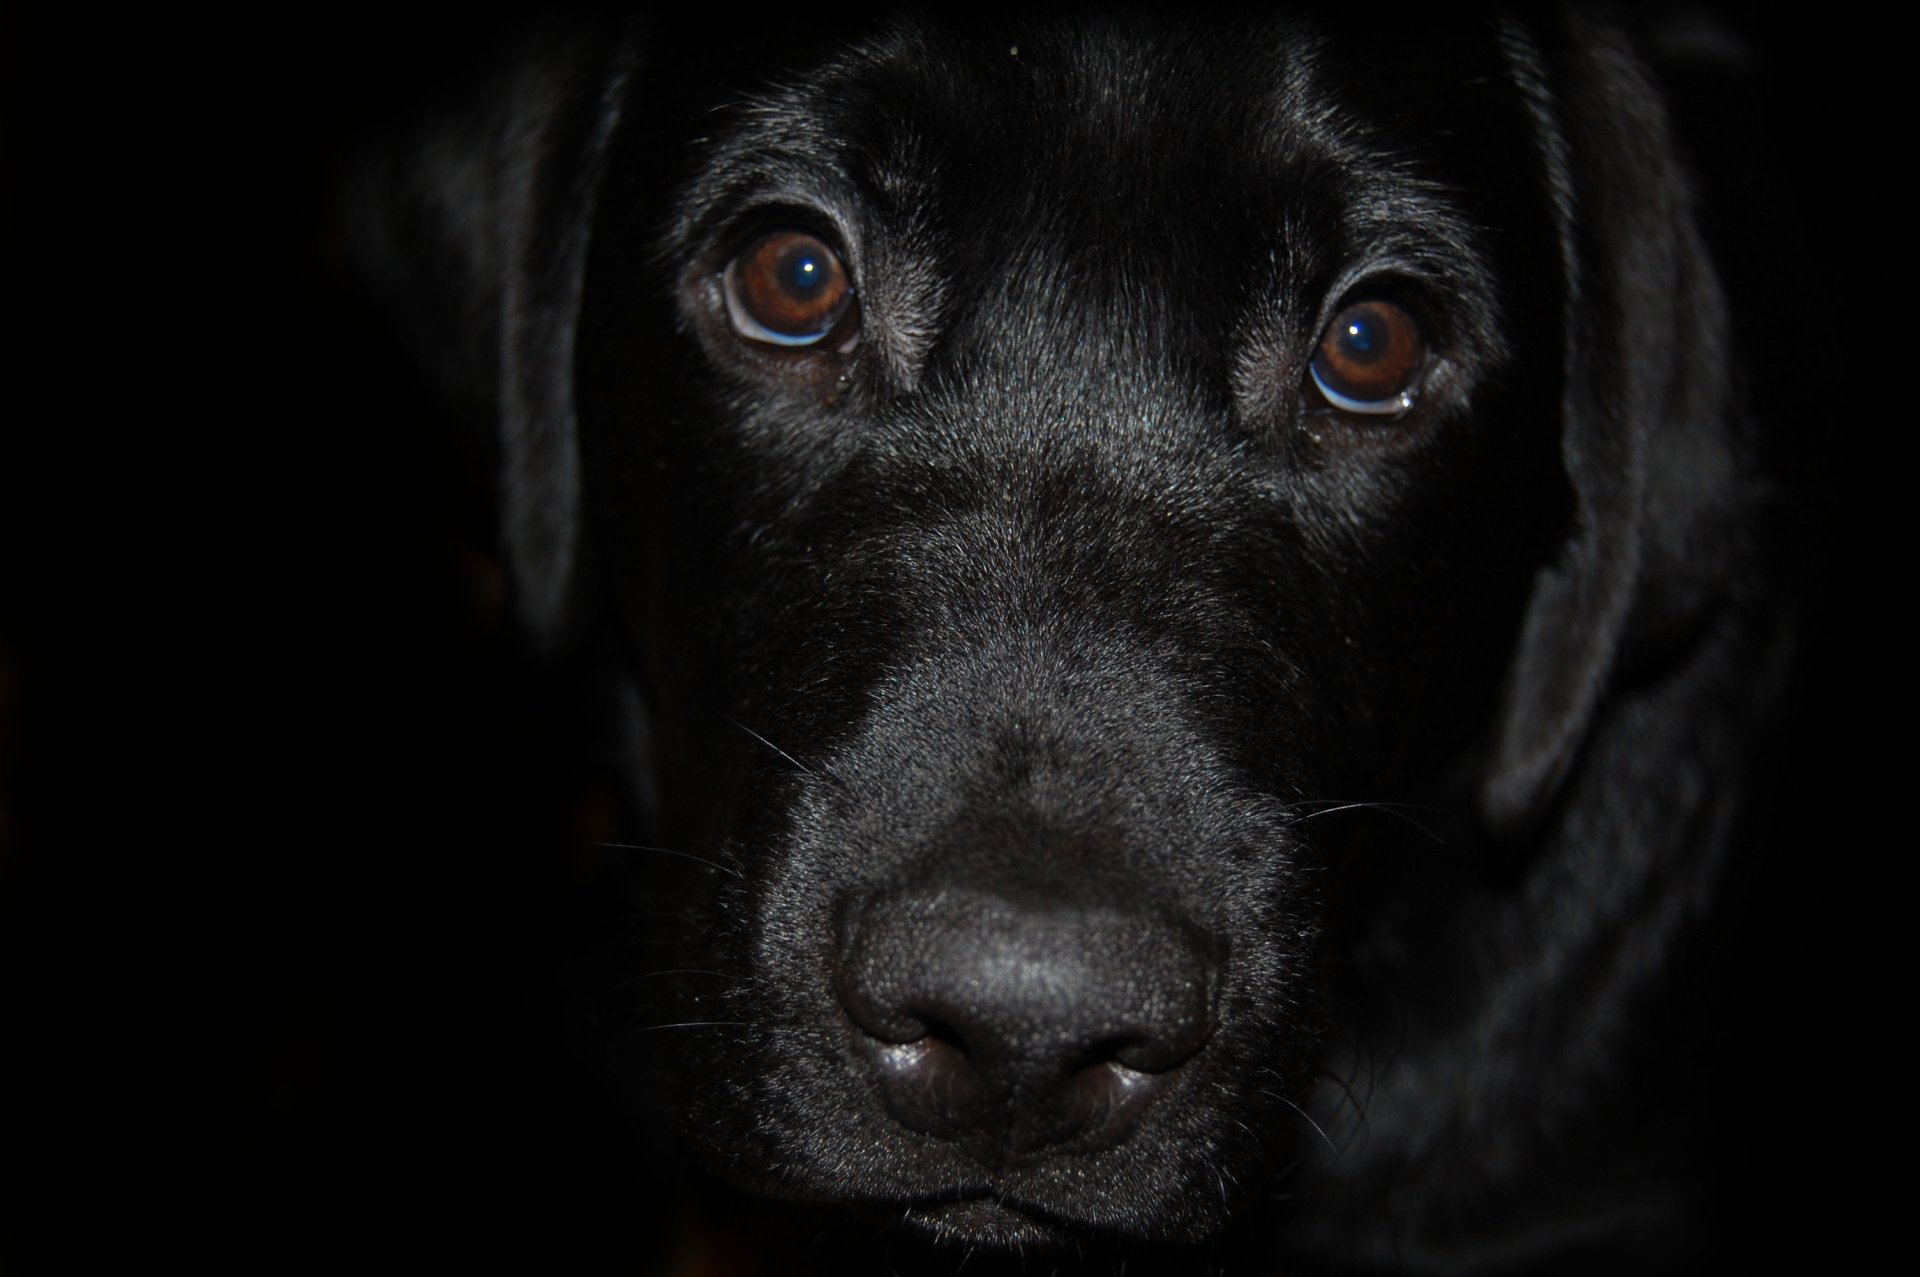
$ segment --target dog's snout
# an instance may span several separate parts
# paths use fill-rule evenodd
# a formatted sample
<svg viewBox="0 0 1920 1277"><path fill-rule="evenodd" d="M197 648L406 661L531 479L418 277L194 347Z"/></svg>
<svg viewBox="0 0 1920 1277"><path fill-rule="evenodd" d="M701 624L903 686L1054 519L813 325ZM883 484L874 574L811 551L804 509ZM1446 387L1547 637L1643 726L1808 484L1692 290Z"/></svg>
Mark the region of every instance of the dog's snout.
<svg viewBox="0 0 1920 1277"><path fill-rule="evenodd" d="M876 895L850 911L836 983L890 1113L909 1128L960 1140L986 1161L1023 1157L1047 1150L1092 1150L1120 1143L1151 1104L1172 1086L1181 1066L1202 1049L1213 1031L1216 966L1205 937L1194 928L1145 905L1079 905L1054 898L949 887Z"/></svg>

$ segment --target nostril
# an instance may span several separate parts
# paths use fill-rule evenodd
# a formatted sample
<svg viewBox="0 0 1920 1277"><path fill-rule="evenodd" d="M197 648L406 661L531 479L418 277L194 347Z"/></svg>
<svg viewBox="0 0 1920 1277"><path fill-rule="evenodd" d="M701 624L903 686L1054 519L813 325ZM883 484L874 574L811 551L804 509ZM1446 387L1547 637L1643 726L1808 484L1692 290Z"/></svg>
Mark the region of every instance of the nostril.
<svg viewBox="0 0 1920 1277"><path fill-rule="evenodd" d="M957 1043L937 1034L930 1033L912 1042L871 1046L869 1053L876 1063L885 1104L901 1124L912 1129L948 1136L974 1124L978 1112L989 1098L981 1073Z"/></svg>
<svg viewBox="0 0 1920 1277"><path fill-rule="evenodd" d="M1108 1142L1126 1130L1139 1113L1166 1084L1166 1075L1136 1070L1113 1059L1082 1068L1075 1074L1062 1107L1065 1128L1105 1136Z"/></svg>

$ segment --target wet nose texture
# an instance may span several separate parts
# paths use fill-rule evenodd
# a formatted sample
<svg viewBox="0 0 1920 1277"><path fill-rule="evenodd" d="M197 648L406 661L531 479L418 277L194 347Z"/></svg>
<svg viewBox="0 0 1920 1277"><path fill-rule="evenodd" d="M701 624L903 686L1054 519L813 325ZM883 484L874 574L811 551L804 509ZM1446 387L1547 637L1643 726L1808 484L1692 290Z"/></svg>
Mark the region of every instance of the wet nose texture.
<svg viewBox="0 0 1920 1277"><path fill-rule="evenodd" d="M1044 1152L1089 1151L1117 1145L1213 1033L1217 966L1204 935L1147 907L1081 906L1044 899L1013 898L965 888L938 888L871 896L843 913L843 951L836 981L840 1001L861 1033L886 1106L903 1126L962 1141L980 1160L994 1165Z"/></svg>

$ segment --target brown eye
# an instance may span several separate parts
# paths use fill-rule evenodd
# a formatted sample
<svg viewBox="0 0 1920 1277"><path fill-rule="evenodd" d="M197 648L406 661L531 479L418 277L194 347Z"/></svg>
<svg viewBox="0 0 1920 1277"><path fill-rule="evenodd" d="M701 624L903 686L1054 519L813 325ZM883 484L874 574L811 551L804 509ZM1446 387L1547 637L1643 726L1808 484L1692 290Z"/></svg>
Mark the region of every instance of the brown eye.
<svg viewBox="0 0 1920 1277"><path fill-rule="evenodd" d="M1371 299L1347 307L1327 326L1311 364L1311 377L1317 389L1329 404L1346 412L1374 415L1400 415L1412 406L1414 391L1426 361L1426 348L1417 323L1407 310L1391 302Z"/></svg>
<svg viewBox="0 0 1920 1277"><path fill-rule="evenodd" d="M839 256L821 239L803 232L780 230L761 235L746 246L725 268L722 285L729 317L735 332L751 340L785 346L814 345L833 332L851 306L854 291Z"/></svg>

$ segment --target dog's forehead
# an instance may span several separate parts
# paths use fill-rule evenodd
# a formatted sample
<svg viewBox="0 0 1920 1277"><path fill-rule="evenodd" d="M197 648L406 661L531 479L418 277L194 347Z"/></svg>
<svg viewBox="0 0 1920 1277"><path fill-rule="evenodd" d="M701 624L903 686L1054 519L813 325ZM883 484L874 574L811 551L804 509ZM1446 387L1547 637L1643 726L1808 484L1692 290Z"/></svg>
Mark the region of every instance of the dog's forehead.
<svg viewBox="0 0 1920 1277"><path fill-rule="evenodd" d="M778 88L748 97L715 168L722 185L736 187L757 177L768 188L849 182L861 196L884 204L924 200L935 188L954 221L976 213L981 225L1046 222L1081 231L1075 220L1168 225L1168 205L1179 205L1184 225L1205 222L1195 214L1261 213L1257 177L1276 177L1316 159L1338 158L1349 172L1366 170L1353 160L1369 148L1360 120L1344 112L1318 70L1325 42L1309 30L1285 22L1253 32L1215 25L1169 28L1137 21L1011 25L1000 31L901 24L817 65L789 73ZM1211 197L1228 188L1241 197L1231 209ZM1307 185L1274 181L1274 191Z"/></svg>
<svg viewBox="0 0 1920 1277"><path fill-rule="evenodd" d="M1332 140L1333 130L1308 130L1318 38L1291 25L1263 33L1258 42L1217 25L1171 31L1130 21L1009 28L1002 33L919 28L893 31L827 71L844 91L835 104L846 112L831 123L843 135L866 119L885 131L875 175L885 179L888 163L910 158L923 137L995 191L1076 191L1096 199L1119 193L1127 181L1192 184L1196 174L1236 161L1270 165Z"/></svg>

